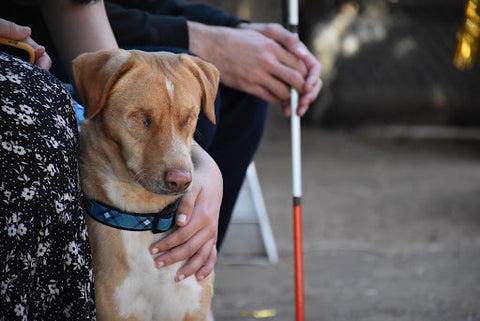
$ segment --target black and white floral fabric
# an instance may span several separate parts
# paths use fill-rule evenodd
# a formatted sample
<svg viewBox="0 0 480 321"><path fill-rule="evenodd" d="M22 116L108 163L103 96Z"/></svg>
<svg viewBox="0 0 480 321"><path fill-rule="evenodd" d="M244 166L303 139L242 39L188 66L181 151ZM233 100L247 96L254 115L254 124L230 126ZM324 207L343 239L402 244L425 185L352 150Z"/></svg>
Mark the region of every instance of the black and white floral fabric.
<svg viewBox="0 0 480 321"><path fill-rule="evenodd" d="M0 265L0 320L94 320L95 316L90 250L81 201L78 165L78 134L75 115L69 94L59 81L47 72L6 54L0 53Z"/></svg>

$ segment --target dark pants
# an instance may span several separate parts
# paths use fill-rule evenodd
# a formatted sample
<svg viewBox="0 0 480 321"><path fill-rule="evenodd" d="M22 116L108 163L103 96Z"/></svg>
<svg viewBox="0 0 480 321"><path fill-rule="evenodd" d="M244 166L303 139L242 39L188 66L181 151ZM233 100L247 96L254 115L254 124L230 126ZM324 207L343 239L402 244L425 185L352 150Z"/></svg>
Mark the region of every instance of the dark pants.
<svg viewBox="0 0 480 321"><path fill-rule="evenodd" d="M221 248L230 220L234 206L242 184L248 166L251 162L259 144L263 132L267 111L267 103L257 97L220 85L220 92L216 101L217 116L218 120L217 126L213 126L208 120L205 115L201 114L197 127L197 134L195 138L209 153L217 163L222 173L224 184L223 198L220 212L217 248Z"/></svg>

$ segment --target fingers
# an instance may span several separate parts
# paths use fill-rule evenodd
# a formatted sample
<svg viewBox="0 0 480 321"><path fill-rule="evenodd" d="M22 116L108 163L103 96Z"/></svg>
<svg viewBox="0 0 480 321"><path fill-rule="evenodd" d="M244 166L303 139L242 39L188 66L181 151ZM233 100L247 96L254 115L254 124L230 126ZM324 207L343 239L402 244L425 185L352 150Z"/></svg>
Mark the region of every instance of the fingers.
<svg viewBox="0 0 480 321"><path fill-rule="evenodd" d="M245 26L248 27L259 32L281 44L284 47L292 51L300 42L298 36L284 28L283 26L277 23L253 23Z"/></svg>
<svg viewBox="0 0 480 321"><path fill-rule="evenodd" d="M279 43L275 42L274 39L270 39L271 43L266 48L268 49L264 55L265 62L270 64L269 68L272 74L280 80L292 87L296 88L298 90L302 90L305 83L304 79L305 79L309 72L304 62ZM268 53L272 54L271 58Z"/></svg>
<svg viewBox="0 0 480 321"><path fill-rule="evenodd" d="M202 280L212 272L216 262L217 257L217 253L216 249L215 242L212 241L208 243L208 245L201 248L195 255L191 257L183 267L179 269L175 277L175 281L179 282L185 278L195 273L196 280Z"/></svg>
<svg viewBox="0 0 480 321"><path fill-rule="evenodd" d="M282 49L283 52L278 54L278 60L273 60L271 68L271 75L272 75L280 80L285 84L290 86L302 92L305 85L305 78L308 74L308 71L305 66L302 62L295 58L290 54ZM278 96L282 98L284 97Z"/></svg>
<svg viewBox="0 0 480 321"><path fill-rule="evenodd" d="M321 76L321 66L317 59L310 53L307 53L309 54L305 56L304 61L309 71L308 76L306 79L305 84L304 90L305 92L312 91L316 86L317 88L318 84L319 82L321 88L320 74Z"/></svg>
<svg viewBox="0 0 480 321"><path fill-rule="evenodd" d="M0 37L4 37L12 40L19 41L27 39L30 35L31 34L31 30L29 27L17 25L16 23L2 19L0 19Z"/></svg>
<svg viewBox="0 0 480 321"><path fill-rule="evenodd" d="M271 103L277 102L281 99L280 98L272 93L262 85L257 85L259 86L255 86L248 90L250 93L268 102L273 102Z"/></svg>
<svg viewBox="0 0 480 321"><path fill-rule="evenodd" d="M297 113L299 116L303 116L306 112L307 111L309 106L317 97L319 93L322 86L322 83L320 79L319 79L311 90L305 94L300 96L299 101L298 110L297 108Z"/></svg>
<svg viewBox="0 0 480 321"><path fill-rule="evenodd" d="M307 110L310 103L315 100L318 95L322 85L320 78L321 70L321 66L319 62L302 42L297 35L287 30L279 24L270 23L268 24L246 24L241 27L254 30L262 34L276 43L280 49L277 49L275 55L280 63L271 67L272 75L276 77L287 85L296 89L300 96L298 101L297 114L302 117ZM289 99L289 89L282 88L277 84L267 88L278 100L282 102L282 108L285 115L290 117L291 111Z"/></svg>
<svg viewBox="0 0 480 321"><path fill-rule="evenodd" d="M282 101L281 104L282 109L285 116L286 117L290 117L291 113L290 99L286 101Z"/></svg>
<svg viewBox="0 0 480 321"><path fill-rule="evenodd" d="M307 112L309 106L317 97L320 91L322 84L320 77L321 71L321 66L317 59L313 56L303 44L299 42L293 50L301 57L305 65L308 70L308 74L305 78L304 86L299 90L296 88L300 94L298 104L297 111L297 115L301 117ZM290 105L289 103L283 105L284 114L289 116L291 114Z"/></svg>
<svg viewBox="0 0 480 321"><path fill-rule="evenodd" d="M258 81L250 83L258 88L250 88L250 92L270 102L275 102L288 99L290 86L302 92L305 85L305 78L307 74L306 68L303 62L287 51L278 44L269 39L264 46L264 49L258 57L258 63L259 67L252 71L251 78Z"/></svg>
<svg viewBox="0 0 480 321"><path fill-rule="evenodd" d="M34 64L43 69L49 70L52 64L51 59L45 51L45 47L38 45L34 40L30 38L31 32L30 27L22 26L18 25L15 23L0 18L0 37L4 37L12 40L19 41L23 41L29 45L34 49L35 59Z"/></svg>
<svg viewBox="0 0 480 321"><path fill-rule="evenodd" d="M154 259L156 267L159 268L181 261L188 260L182 268L178 270L175 277L175 281L179 282L195 273L198 279L202 279L211 272L216 261L216 253L212 252L216 244L216 236L212 238L212 231L208 228L201 229L197 233L193 234L187 227L178 229L161 241L154 245L155 253L165 251L169 248L171 249L160 255ZM183 242L184 239L188 239L188 242Z"/></svg>
<svg viewBox="0 0 480 321"><path fill-rule="evenodd" d="M176 225L180 227L182 227L186 225L189 221L190 217L193 212L194 208L195 200L197 194L195 193L186 193L182 198L179 204L175 218Z"/></svg>
<svg viewBox="0 0 480 321"><path fill-rule="evenodd" d="M29 37L24 41L28 44L34 49L35 57L35 59L34 64L41 68L45 70L49 70L52 65L52 63L51 59L45 50L45 47L40 45L33 40L33 39Z"/></svg>
<svg viewBox="0 0 480 321"><path fill-rule="evenodd" d="M214 245L212 248L209 256L207 260L203 266L196 274L196 279L201 280L208 276L213 270L217 261L217 256L216 241Z"/></svg>
<svg viewBox="0 0 480 321"><path fill-rule="evenodd" d="M260 58L276 78L300 91L304 85L304 79L308 74L308 69L303 61L303 57L294 53L294 49L299 46L304 50L308 52L300 41L296 35L284 29L280 24L245 24L244 29L251 29L263 35L263 54Z"/></svg>
<svg viewBox="0 0 480 321"><path fill-rule="evenodd" d="M163 252L163 254L158 256L155 260L157 267L171 264L188 258L188 256L181 255L185 253L189 250L189 253L193 255L197 251L199 246L194 246L192 238L197 232L196 227L188 225L189 226L180 227L164 238L150 246L150 253L154 255Z"/></svg>
<svg viewBox="0 0 480 321"><path fill-rule="evenodd" d="M51 58L49 56L46 52L43 55L35 60L34 64L43 69L48 71L51 68L52 64Z"/></svg>
<svg viewBox="0 0 480 321"><path fill-rule="evenodd" d="M215 241L210 241L204 244L205 245L197 248L193 246L199 243L204 237L204 233L198 233L191 238L192 242L189 242L175 248L155 260L158 268L168 265L172 262L182 261L188 259L188 260L182 268L178 270L175 277L175 281L178 282L190 276L201 269L207 261L213 247L215 247Z"/></svg>
<svg viewBox="0 0 480 321"><path fill-rule="evenodd" d="M282 46L288 51L295 54L300 60L304 60L306 56L310 54L308 49L306 47L300 40L297 34L291 32L286 29L281 25L276 23L270 23L262 25L263 24L257 24L256 29L257 30L262 33L269 38L274 40ZM306 75L306 68L304 73L301 74Z"/></svg>
<svg viewBox="0 0 480 321"><path fill-rule="evenodd" d="M322 81L318 77L310 89L305 93L300 95L297 103L297 107L296 111L297 115L301 117L304 116L308 109L310 104L317 98L319 93L322 86ZM281 101L281 104L283 112L286 117L290 117L291 113L291 108L290 99Z"/></svg>

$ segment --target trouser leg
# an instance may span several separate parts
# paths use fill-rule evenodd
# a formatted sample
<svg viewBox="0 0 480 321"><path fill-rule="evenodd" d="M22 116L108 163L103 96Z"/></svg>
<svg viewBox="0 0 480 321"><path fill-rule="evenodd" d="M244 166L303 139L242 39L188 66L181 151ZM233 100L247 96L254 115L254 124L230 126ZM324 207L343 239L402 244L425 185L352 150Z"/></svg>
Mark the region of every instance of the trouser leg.
<svg viewBox="0 0 480 321"><path fill-rule="evenodd" d="M263 133L267 112L267 103L256 97L221 85L220 89L218 122L215 129L206 123L205 117L200 118L198 127L199 133L199 140L211 141L210 145L206 145L208 151L218 165L222 173L224 182L224 193L220 213L217 248L220 249L225 237L234 207L248 167L251 162L258 147Z"/></svg>

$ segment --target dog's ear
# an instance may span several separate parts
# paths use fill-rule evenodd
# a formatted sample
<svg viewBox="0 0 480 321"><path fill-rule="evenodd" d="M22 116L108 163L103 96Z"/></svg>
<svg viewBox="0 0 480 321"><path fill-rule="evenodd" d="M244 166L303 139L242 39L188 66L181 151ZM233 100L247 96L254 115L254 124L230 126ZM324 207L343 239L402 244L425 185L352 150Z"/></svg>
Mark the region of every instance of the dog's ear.
<svg viewBox="0 0 480 321"><path fill-rule="evenodd" d="M73 61L73 72L76 88L85 106L85 118L90 119L100 112L104 105L112 87L115 83L134 63L134 57L127 50L115 49L113 50L108 50L91 53L86 53L79 56Z"/></svg>
<svg viewBox="0 0 480 321"><path fill-rule="evenodd" d="M186 54L180 54L180 61L187 64L190 68L195 77L197 78L201 85L202 89L203 109L208 119L214 124L216 123L215 112L215 108L214 104L217 93L219 82L219 72L216 67L212 64L205 61L197 57Z"/></svg>

